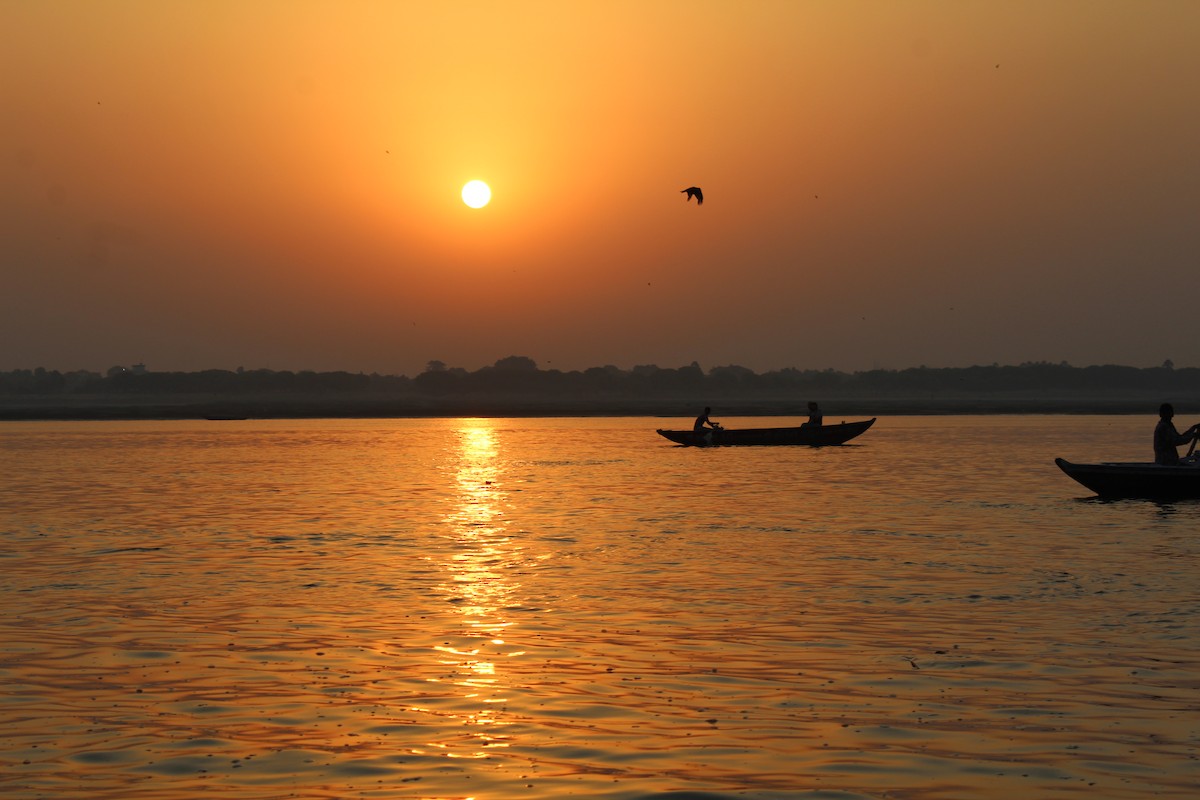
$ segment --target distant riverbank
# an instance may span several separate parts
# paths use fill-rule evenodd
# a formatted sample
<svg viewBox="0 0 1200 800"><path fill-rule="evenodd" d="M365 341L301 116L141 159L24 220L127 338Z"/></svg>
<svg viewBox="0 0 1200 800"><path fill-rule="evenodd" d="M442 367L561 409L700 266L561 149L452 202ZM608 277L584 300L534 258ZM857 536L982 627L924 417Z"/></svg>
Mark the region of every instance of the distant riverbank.
<svg viewBox="0 0 1200 800"><path fill-rule="evenodd" d="M555 416L645 416L676 417L689 420L705 406L712 406L714 418L740 416L804 416L806 401L817 400L828 418L899 415L962 414L1155 414L1160 401L1174 401L1181 416L1191 413L1186 398L1123 394L1084 397L1044 393L1014 393L986 395L951 394L783 398L738 396L682 398L640 398L617 397L567 398L549 396L511 395L446 397L296 394L228 397L209 394L132 396L126 395L0 397L0 420L125 420L148 419L485 417Z"/></svg>
<svg viewBox="0 0 1200 800"><path fill-rule="evenodd" d="M624 370L609 366L569 372L539 369L531 358L513 356L472 372L431 362L429 369L415 377L341 372L250 370L207 370L199 372L152 372L142 366L110 368L106 375L81 371L65 373L42 369L0 372L0 419L130 419L574 416L657 416L690 419L708 405L716 416L807 416L806 403L818 401L827 417L945 414L1155 414L1160 402L1173 402L1182 417L1200 405L1200 368L1097 366L1078 368L1065 364L1032 363L1015 366L878 370L854 373L788 369L760 374L733 365L702 370L697 364L670 370L646 365Z"/></svg>

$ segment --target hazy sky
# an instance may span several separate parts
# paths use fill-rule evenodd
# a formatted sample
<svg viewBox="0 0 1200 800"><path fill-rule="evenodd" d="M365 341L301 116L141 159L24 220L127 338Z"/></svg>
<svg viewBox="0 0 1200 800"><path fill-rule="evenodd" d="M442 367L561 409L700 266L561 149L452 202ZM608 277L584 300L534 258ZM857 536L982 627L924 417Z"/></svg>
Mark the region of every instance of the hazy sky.
<svg viewBox="0 0 1200 800"><path fill-rule="evenodd" d="M473 370L510 355L530 356L546 369L741 364L757 371L788 367L848 370L1028 362L1200 366L1200 300L1200 1L1017 0L844 2L404 2L0 0L0 368L97 369L142 361L152 370L256 367L417 374L432 359ZM492 204L473 211L458 193L474 177L492 185ZM702 208L679 192L692 184L705 190Z"/></svg>

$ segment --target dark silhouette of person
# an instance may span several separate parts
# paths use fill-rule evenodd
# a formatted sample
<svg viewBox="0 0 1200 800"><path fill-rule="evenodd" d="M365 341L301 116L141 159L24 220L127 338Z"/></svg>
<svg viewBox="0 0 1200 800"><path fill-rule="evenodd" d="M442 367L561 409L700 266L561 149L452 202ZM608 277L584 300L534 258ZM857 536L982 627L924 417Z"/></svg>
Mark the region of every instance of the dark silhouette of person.
<svg viewBox="0 0 1200 800"><path fill-rule="evenodd" d="M807 403L809 414L808 422L803 426L808 426L819 427L823 425L823 416L817 403L811 401Z"/></svg>
<svg viewBox="0 0 1200 800"><path fill-rule="evenodd" d="M704 431L706 427L713 429L715 429L719 426L709 420L709 415L711 412L711 407L705 407L704 411L696 419L694 425L694 432L699 433Z"/></svg>
<svg viewBox="0 0 1200 800"><path fill-rule="evenodd" d="M680 191L687 194L686 199L689 203L693 196L697 199L697 204L702 205L704 201L702 192L700 188L694 186Z"/></svg>
<svg viewBox="0 0 1200 800"><path fill-rule="evenodd" d="M1179 457L1176 449L1179 445L1186 444L1197 438L1197 434L1200 429L1200 424L1194 425L1182 434L1177 431L1173 422L1174 410L1170 403L1163 403L1160 407L1159 413L1160 419L1154 431L1153 442L1155 463L1161 465L1174 465L1179 463Z"/></svg>

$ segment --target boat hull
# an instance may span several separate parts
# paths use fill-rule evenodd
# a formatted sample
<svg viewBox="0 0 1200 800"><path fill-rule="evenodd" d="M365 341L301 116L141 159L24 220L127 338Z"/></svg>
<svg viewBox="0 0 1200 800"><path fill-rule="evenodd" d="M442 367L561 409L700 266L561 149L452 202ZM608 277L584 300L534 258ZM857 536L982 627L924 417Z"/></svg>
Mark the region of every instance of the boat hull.
<svg viewBox="0 0 1200 800"><path fill-rule="evenodd" d="M1171 500L1200 498L1200 466L1190 465L1167 466L1150 463L1118 463L1076 464L1057 457L1055 464L1068 476L1103 498L1138 498Z"/></svg>
<svg viewBox="0 0 1200 800"><path fill-rule="evenodd" d="M875 418L869 420L829 425L778 428L738 429L706 429L700 432L689 430L657 430L658 434L680 445L691 446L779 445L826 446L840 445L862 434L874 424Z"/></svg>

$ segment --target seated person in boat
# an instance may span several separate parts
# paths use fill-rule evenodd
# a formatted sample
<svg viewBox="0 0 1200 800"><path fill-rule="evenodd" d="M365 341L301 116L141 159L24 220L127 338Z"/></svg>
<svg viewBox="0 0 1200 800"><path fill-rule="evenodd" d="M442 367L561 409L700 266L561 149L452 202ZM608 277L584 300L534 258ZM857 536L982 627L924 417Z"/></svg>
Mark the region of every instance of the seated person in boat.
<svg viewBox="0 0 1200 800"><path fill-rule="evenodd" d="M706 427L714 430L719 428L719 425L710 421L708 416L711 412L711 407L705 407L703 413L696 418L694 425L694 432L701 433L705 431Z"/></svg>
<svg viewBox="0 0 1200 800"><path fill-rule="evenodd" d="M808 421L800 427L819 427L823 425L823 416L816 402L809 401L807 405L809 413Z"/></svg>
<svg viewBox="0 0 1200 800"><path fill-rule="evenodd" d="M1178 445L1186 444L1194 440L1200 432L1200 424L1194 425L1181 435L1176 429L1173 422L1173 406L1169 403L1163 403L1160 407L1160 419L1154 432L1153 443L1156 464L1165 465L1179 464L1179 457L1176 449Z"/></svg>

